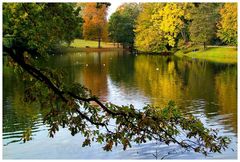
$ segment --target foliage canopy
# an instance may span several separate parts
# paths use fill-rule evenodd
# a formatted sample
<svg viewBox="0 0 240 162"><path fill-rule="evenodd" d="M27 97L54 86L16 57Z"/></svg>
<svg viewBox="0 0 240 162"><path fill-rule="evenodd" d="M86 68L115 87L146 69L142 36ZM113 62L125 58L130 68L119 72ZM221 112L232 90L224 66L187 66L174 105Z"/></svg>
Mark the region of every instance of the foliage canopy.
<svg viewBox="0 0 240 162"><path fill-rule="evenodd" d="M75 7L75 4L69 3L63 3L59 4L53 3L4 3L3 8L3 41L12 45L28 49L36 50L39 53L46 53L49 49L53 48L63 42L70 43L76 36L77 31L79 30L82 24L82 19L79 15L80 9Z"/></svg>

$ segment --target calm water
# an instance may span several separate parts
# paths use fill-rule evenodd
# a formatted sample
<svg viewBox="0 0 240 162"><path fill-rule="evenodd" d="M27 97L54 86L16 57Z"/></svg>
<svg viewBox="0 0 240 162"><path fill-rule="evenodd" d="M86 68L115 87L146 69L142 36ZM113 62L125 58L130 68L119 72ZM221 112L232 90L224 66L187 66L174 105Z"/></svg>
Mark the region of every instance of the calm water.
<svg viewBox="0 0 240 162"><path fill-rule="evenodd" d="M122 147L115 147L112 152L105 152L101 149L103 145L93 143L91 147L81 148L82 136L76 134L73 138L66 129L61 129L54 139L48 137L47 127L42 124L43 115L47 110L39 108L36 104L28 105L24 104L21 100L23 95L24 85L12 72L10 68L4 66L3 81L3 146L3 158L6 159L154 159L154 154L158 153L159 158L167 154L170 150L174 150L171 155L164 157L167 159L203 159L207 158L214 159L237 159L237 64L222 64L192 59L188 59L173 57L165 57L149 55L131 55L120 52L82 53L71 53L60 56L52 56L47 63L42 63L47 66L64 68L67 71L66 82L78 82L83 84L91 90L93 94L99 96L102 101L109 101L116 104L122 105L126 105L131 103L137 107L141 107L148 103L158 106L165 106L169 100L174 100L180 107L183 111L191 112L202 120L207 127L220 129L220 134L231 138L232 142L227 150L221 154L211 154L207 157L197 153L189 152L181 153L177 145L172 145L168 146L157 144L154 141L139 145L135 145L126 151L122 151ZM23 129L31 127L33 131L33 140L24 144L18 140L22 135Z"/></svg>

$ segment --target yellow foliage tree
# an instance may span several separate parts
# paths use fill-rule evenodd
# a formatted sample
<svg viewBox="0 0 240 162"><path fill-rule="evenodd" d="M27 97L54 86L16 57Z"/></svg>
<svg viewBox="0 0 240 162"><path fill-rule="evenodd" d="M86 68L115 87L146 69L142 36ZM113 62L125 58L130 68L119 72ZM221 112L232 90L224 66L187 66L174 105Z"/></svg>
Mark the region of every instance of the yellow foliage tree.
<svg viewBox="0 0 240 162"><path fill-rule="evenodd" d="M152 20L156 26L158 26L160 30L162 30L164 33L164 37L168 40L168 44L173 47L174 47L176 43L176 39L179 34L180 33L181 33L184 40L186 40L186 25L185 21L190 19L190 15L191 16L189 12L186 11L190 10L193 6L193 4L191 3L167 3L164 7L159 10L154 14L152 16Z"/></svg>
<svg viewBox="0 0 240 162"><path fill-rule="evenodd" d="M188 30L188 23L191 17L190 13L190 9L195 6L191 3L142 3L142 11L139 15L137 19L136 28L135 32L136 32L135 44L136 48L140 51L147 52L163 52L170 49L169 47L175 47L180 35L186 43L188 40L187 32Z"/></svg>
<svg viewBox="0 0 240 162"><path fill-rule="evenodd" d="M141 7L142 7L142 11L137 18L136 29L134 30L136 34L135 41L135 45L138 50L144 52L158 52L165 51L166 49L167 42L165 38L163 37L163 33L156 25L155 27L153 21L151 21L151 18L155 11L163 7L163 4L155 3L143 3Z"/></svg>
<svg viewBox="0 0 240 162"><path fill-rule="evenodd" d="M225 3L223 7L221 8L220 13L219 11L221 17L220 20L217 25L218 29L217 36L224 42L231 45L237 45L237 3Z"/></svg>

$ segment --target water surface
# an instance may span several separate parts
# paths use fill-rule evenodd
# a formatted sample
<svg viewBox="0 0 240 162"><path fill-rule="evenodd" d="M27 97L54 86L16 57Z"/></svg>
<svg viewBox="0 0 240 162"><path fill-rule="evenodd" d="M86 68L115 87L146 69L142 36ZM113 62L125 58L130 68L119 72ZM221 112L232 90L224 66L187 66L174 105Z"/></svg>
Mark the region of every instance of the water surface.
<svg viewBox="0 0 240 162"><path fill-rule="evenodd" d="M12 69L4 65L3 82L3 146L3 158L6 159L154 159L153 154L159 154L158 158L162 157L172 150L179 153L172 152L166 159L237 159L237 64L222 64L201 60L171 57L166 57L150 55L132 55L116 51L112 52L94 52L88 53L84 52L72 53L56 56L51 56L48 61L42 61L42 65L54 68L63 68L67 73L66 82L76 82L81 83L91 90L94 95L98 96L103 101L109 101L116 104L123 105L132 104L139 108L147 104L163 107L171 100L175 101L178 106L185 112L190 112L201 119L204 124L209 128L215 128L219 129L221 135L227 136L231 138L232 142L227 150L221 154L211 154L207 157L193 152L179 152L178 146L174 145L169 146L157 144L154 141L139 145L134 144L132 148L124 152L121 147L115 147L112 152L106 152L102 150L102 145L94 143L89 147L82 148L81 146L83 139L80 134L76 134L73 138L66 129L61 129L54 139L48 137L47 127L42 124L43 117L47 110L35 104L28 105L21 102L25 84L14 74ZM24 130L31 127L33 131L33 140L24 144L18 141L21 137Z"/></svg>

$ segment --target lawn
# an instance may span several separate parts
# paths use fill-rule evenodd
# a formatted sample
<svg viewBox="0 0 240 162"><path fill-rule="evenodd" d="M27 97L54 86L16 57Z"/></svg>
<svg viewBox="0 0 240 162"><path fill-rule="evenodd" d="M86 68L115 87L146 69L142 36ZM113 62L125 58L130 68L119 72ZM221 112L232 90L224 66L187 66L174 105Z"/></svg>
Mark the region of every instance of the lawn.
<svg viewBox="0 0 240 162"><path fill-rule="evenodd" d="M87 45L89 48L97 48L98 46L98 41L85 40L79 39L75 39L70 45L70 47L81 48L86 48ZM117 46L114 46L113 43L107 42L101 42L101 47L104 48L114 48L114 47L116 48Z"/></svg>
<svg viewBox="0 0 240 162"><path fill-rule="evenodd" d="M205 50L201 49L203 50L196 51L194 52L192 51L184 54L182 51L178 51L175 55L180 57L185 56L193 58L203 59L215 62L228 63L237 63L237 49L233 47L210 47Z"/></svg>

